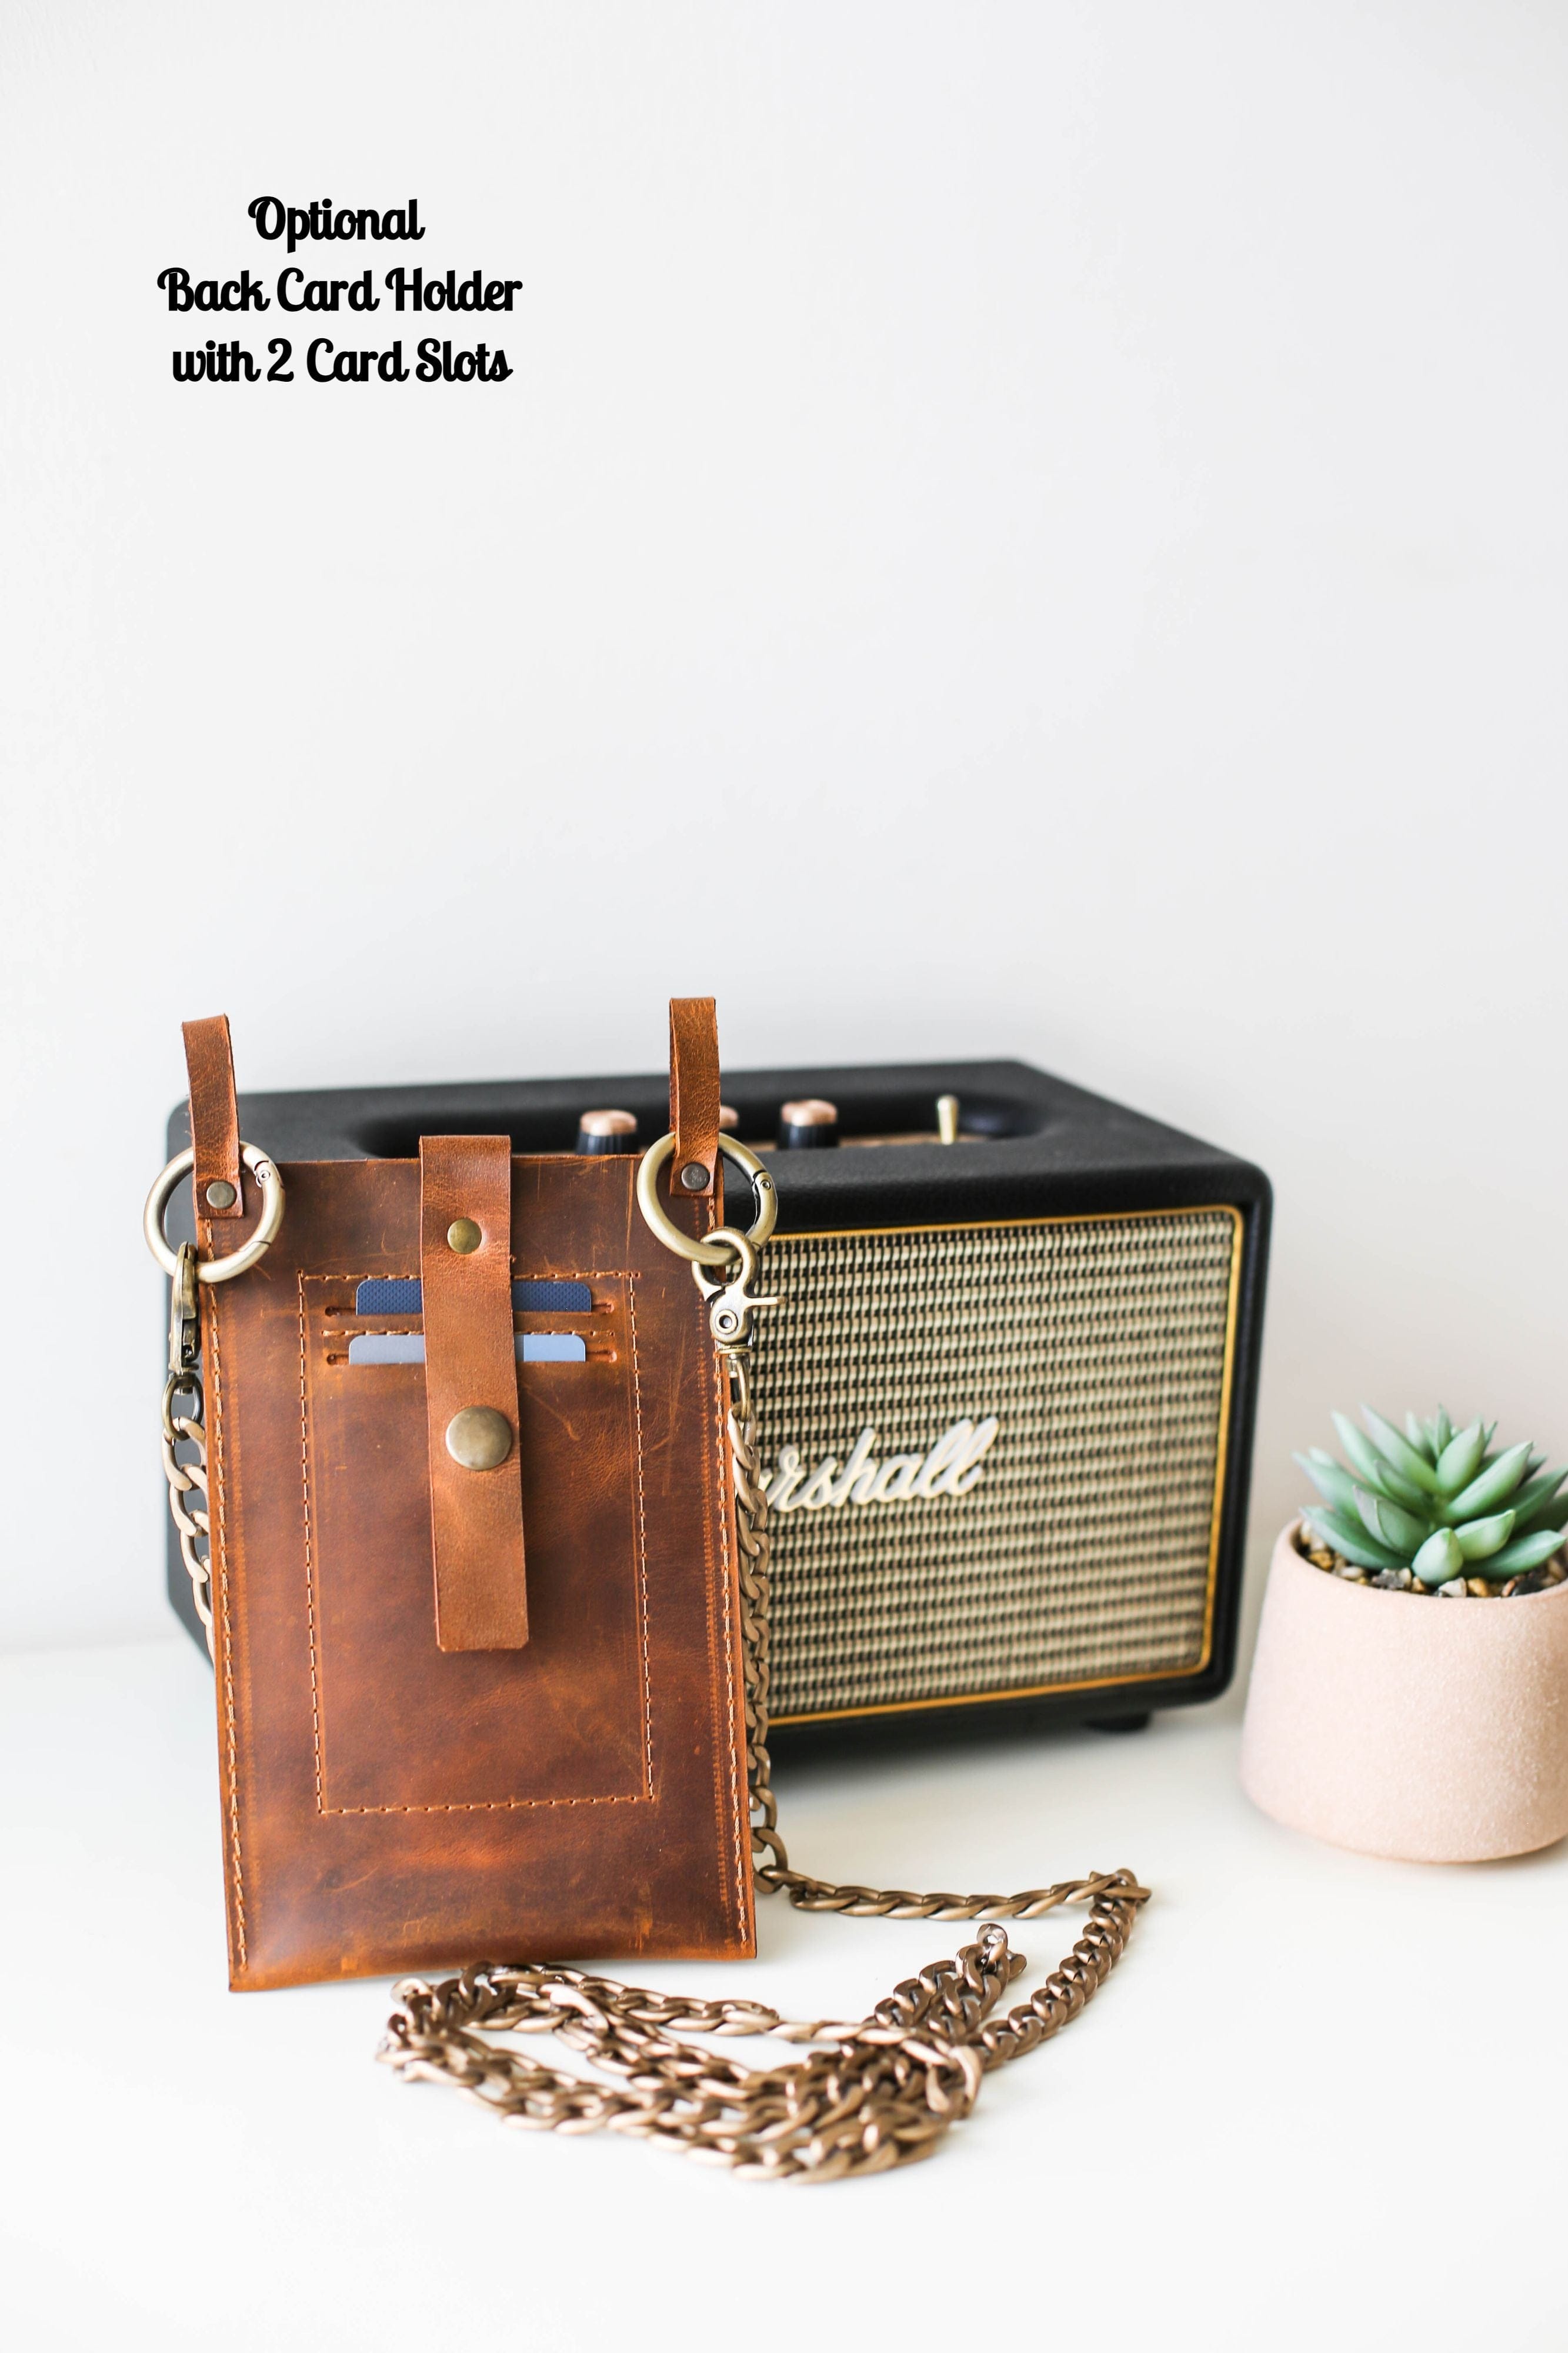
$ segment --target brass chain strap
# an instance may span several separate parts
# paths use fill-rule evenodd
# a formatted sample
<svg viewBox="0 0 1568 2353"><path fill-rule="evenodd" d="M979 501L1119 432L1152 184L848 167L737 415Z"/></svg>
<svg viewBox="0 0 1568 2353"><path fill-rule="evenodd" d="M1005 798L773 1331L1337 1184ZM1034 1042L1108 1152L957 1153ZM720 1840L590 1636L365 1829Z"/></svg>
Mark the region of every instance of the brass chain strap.
<svg viewBox="0 0 1568 2353"><path fill-rule="evenodd" d="M749 1321L742 1321L737 1344L720 1344L730 1383L727 1426L736 1498L747 1749L756 1885L803 1909L905 1918L1035 1918L1067 1903L1088 1902L1090 1917L1072 1951L1031 1998L993 2021L999 1997L1027 1965L999 1925L987 1925L977 1942L902 1982L860 2023L790 2021L760 2002L674 1998L561 1967L476 1966L437 1984L404 1979L378 2056L405 2078L446 2081L524 2130L609 2130L658 2140L751 2179L822 2182L886 2170L930 2155L948 2129L972 2111L984 2073L1032 2050L1079 2014L1121 1955L1146 1890L1125 1870L1007 1895L921 1894L825 1883L792 1869L778 1829L768 1749L770 1539L756 1449L748 1356ZM831 2046L778 2069L752 2070L676 2037L674 2028L717 2036L762 2034ZM489 2037L551 2032L618 2082L607 2084L539 2063Z"/></svg>
<svg viewBox="0 0 1568 2353"><path fill-rule="evenodd" d="M783 1893L800 1910L903 1919L990 1920L1038 1917L1066 1904L1094 1901L1109 1891L1131 1888L1135 1904L1148 1895L1128 1871L1096 1875L1010 1894L921 1894L823 1882L793 1869L778 1830L766 1738L769 1720L770 1651L770 1553L767 1498L760 1484L748 1358L738 1350L725 1353L731 1385L728 1434L734 1477L742 1605L746 1729L756 1881L763 1893Z"/></svg>
<svg viewBox="0 0 1568 2353"><path fill-rule="evenodd" d="M199 1318L196 1302L196 1261L194 1247L186 1242L178 1251L172 1283L168 1372L162 1401L162 1460L168 1488L169 1507L209 1655L216 1662L211 1583L210 1538L204 1390L199 1369ZM175 1450L184 1441L195 1446L195 1461L180 1461ZM180 1397L191 1399L190 1413L175 1411ZM186 1498L195 1493L201 1499L194 1508L187 1506Z"/></svg>
<svg viewBox="0 0 1568 2353"><path fill-rule="evenodd" d="M821 2182L883 2171L926 2156L973 2107L984 2073L1034 2049L1079 2014L1121 1955L1146 1890L1124 1869L1005 1895L913 1893L824 1882L793 1869L778 1830L768 1747L770 1553L767 1497L760 1481L750 1374L751 1311L746 1267L731 1285L699 1282L714 1304L712 1323L728 1383L727 1430L736 1503L745 1733L756 1887L808 1912L988 1922L978 1940L901 1983L861 2022L792 2021L757 2001L682 2000L561 1967L478 1965L439 1983L403 1979L378 2056L405 2078L447 2081L525 2130L607 2130L659 2140L748 2178ZM206 1451L193 1249L179 1250L171 1309L169 1372L163 1397L163 1460L171 1512L210 1654L214 1651ZM1027 1966L998 1923L1087 1903L1089 1919L1073 1949L1027 2000L993 2020L1003 1991ZM829 2046L778 2069L752 2070L677 2038L674 2029L718 2036L761 2034ZM609 2085L537 2063L489 2037L550 2032L619 2082ZM195 1461L176 1459L182 1441L195 1447Z"/></svg>

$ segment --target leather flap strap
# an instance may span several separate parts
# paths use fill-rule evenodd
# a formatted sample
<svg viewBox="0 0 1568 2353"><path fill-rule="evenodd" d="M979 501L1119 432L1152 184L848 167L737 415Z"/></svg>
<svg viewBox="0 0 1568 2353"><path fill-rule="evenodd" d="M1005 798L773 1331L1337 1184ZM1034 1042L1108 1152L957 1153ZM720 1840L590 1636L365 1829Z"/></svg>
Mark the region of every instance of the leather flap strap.
<svg viewBox="0 0 1568 2353"><path fill-rule="evenodd" d="M712 1198L719 1149L721 1084L715 1001L711 997L670 999L670 1126L676 1140L669 1177L672 1194L695 1198Z"/></svg>
<svg viewBox="0 0 1568 2353"><path fill-rule="evenodd" d="M528 1641L510 1240L511 1149L509 1136L421 1137L421 1273L437 1638L443 1651L518 1649Z"/></svg>
<svg viewBox="0 0 1568 2353"><path fill-rule="evenodd" d="M239 1125L228 1019L224 1014L182 1024L188 1076L191 1133L194 1151L193 1190L199 1227L206 1227L212 1220L237 1219L244 1214Z"/></svg>

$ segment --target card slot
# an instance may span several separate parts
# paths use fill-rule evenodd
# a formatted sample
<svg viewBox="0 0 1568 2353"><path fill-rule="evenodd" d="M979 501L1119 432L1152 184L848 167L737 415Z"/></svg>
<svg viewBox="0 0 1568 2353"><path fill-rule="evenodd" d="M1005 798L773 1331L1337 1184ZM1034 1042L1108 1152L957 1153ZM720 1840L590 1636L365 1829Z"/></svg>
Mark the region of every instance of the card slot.
<svg viewBox="0 0 1568 2353"><path fill-rule="evenodd" d="M555 1278L522 1278L512 1281L513 1311L580 1314L595 1313L595 1302L590 1285L581 1280ZM367 1278L357 1282L353 1310L357 1315L389 1314L422 1314L422 1285L418 1277L407 1278Z"/></svg>
<svg viewBox="0 0 1568 2353"><path fill-rule="evenodd" d="M614 1344L615 1327L605 1319L576 1321L553 1314L514 1318L515 1338L559 1335L581 1339L592 1354ZM360 1336L375 1337L406 1334L422 1335L422 1319L405 1316L376 1320L348 1317L341 1314L329 1316L324 1322L324 1336L329 1345L336 1345Z"/></svg>
<svg viewBox="0 0 1568 2353"><path fill-rule="evenodd" d="M348 1337L347 1362L352 1366L423 1364L426 1360L426 1343L422 1332L382 1332L353 1335L329 1334L328 1339ZM578 1334L519 1332L514 1335L515 1353L519 1363L582 1363L587 1360L587 1345L584 1336Z"/></svg>

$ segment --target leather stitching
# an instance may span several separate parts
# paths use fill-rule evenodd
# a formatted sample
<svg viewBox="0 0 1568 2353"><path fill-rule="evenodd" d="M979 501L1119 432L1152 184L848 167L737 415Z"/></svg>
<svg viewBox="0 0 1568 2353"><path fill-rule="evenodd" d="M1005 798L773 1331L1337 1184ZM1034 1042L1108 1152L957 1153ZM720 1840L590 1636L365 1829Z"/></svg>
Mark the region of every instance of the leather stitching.
<svg viewBox="0 0 1568 2353"><path fill-rule="evenodd" d="M627 1269L566 1271L562 1279L580 1281L623 1281L627 1284L628 1343L632 1366L636 1473L639 1504L637 1550L637 1571L643 1665L643 1702L645 1737L645 1788L640 1793L569 1798L442 1802L405 1805L331 1807L325 1804L321 1736L316 1664L308 1430L305 1416L308 1322L304 1308L305 1281L356 1285L369 1276L339 1271L300 1275L300 1317L301 1473L305 1519L305 1556L317 1810L324 1817L437 1814L473 1811L528 1810L613 1805L634 1805L653 1802L651 1698L648 1666L645 1528L642 1515L643 1461L640 1376L632 1300L635 1273Z"/></svg>
<svg viewBox="0 0 1568 2353"><path fill-rule="evenodd" d="M749 1806L742 1816L737 1777L738 1730L736 1721L731 1565L729 1543L729 1503L726 1448L726 1388L723 1366L717 1350L713 1351L713 1382L722 1623L729 1736L726 1744L730 1788L730 1820L736 1879L736 1933L742 1936L746 1917L745 1852L742 1841L742 1819L749 1828Z"/></svg>
<svg viewBox="0 0 1568 2353"><path fill-rule="evenodd" d="M312 1729L315 1804L318 1814L325 1814L313 1582L313 1555L308 1463L307 1335L304 1273L300 1271L298 1277L300 1349L300 1404L305 1581Z"/></svg>
<svg viewBox="0 0 1568 2353"><path fill-rule="evenodd" d="M637 1521L637 1548L642 1690L645 1735L645 1793L650 1801L654 1797L650 1669L646 1567L646 1524L643 1435L636 1319L636 1273L627 1272L627 1297L628 1343L632 1360Z"/></svg>
<svg viewBox="0 0 1568 2353"><path fill-rule="evenodd" d="M237 1962L242 1972L247 1963L242 1856L237 1778L237 1741L225 1493L223 1436L223 1391L217 1302L210 1300L208 1326L212 1353L213 1439L212 1460L216 1476L216 1528L222 1635L226 1758L229 1803L229 1862L234 1901L234 1921Z"/></svg>
<svg viewBox="0 0 1568 2353"><path fill-rule="evenodd" d="M345 1806L322 1808L323 1818L337 1819L361 1816L431 1815L485 1810L546 1810L577 1807L631 1806L649 1803L648 1798L641 1792L595 1797L446 1802L380 1806Z"/></svg>

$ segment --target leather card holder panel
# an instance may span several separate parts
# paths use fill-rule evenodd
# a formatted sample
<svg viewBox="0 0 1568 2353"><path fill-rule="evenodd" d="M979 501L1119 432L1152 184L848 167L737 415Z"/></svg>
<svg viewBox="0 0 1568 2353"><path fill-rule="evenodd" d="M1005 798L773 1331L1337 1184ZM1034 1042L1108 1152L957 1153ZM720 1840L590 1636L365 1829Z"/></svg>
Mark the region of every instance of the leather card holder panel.
<svg viewBox="0 0 1568 2353"><path fill-rule="evenodd" d="M512 1237L516 1275L588 1285L591 1308L517 1313L517 1332L581 1333L582 1358L518 1362L520 1452L528 1539L530 1643L515 1651L442 1652L436 1641L423 1365L350 1362L352 1336L418 1324L407 1314L358 1313L363 1284L405 1279L418 1263L419 1165L409 1161L299 1164L282 1168L288 1204L282 1232L258 1269L229 1285L205 1287L220 1775L232 1982L247 1989L494 1959L750 1955L753 1941L738 1588L720 1379L688 1267L649 1235L635 1205L633 1159L513 1159Z"/></svg>
<svg viewBox="0 0 1568 2353"><path fill-rule="evenodd" d="M325 1811L447 1810L584 1801L647 1801L653 1796L643 1495L641 1368L630 1271L592 1270L593 1314L578 1319L594 1349L581 1360L518 1364L521 1470L527 1513L530 1641L526 1650L428 1651L431 1588L424 1366L417 1362L353 1365L347 1350L363 1325L349 1306L362 1278L300 1276L301 1480L314 1626L318 1767ZM356 1704L367 1690L377 1693L374 1712Z"/></svg>

